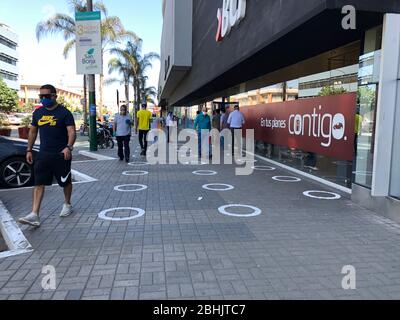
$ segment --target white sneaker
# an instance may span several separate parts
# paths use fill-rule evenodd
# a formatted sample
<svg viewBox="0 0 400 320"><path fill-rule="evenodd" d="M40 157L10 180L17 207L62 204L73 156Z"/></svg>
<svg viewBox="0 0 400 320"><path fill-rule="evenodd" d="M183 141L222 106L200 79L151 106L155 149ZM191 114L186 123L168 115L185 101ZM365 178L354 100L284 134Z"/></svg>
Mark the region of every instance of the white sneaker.
<svg viewBox="0 0 400 320"><path fill-rule="evenodd" d="M35 213L31 213L26 216L22 218L19 219L18 222L25 225L29 225L35 227L40 227L40 221L39 216Z"/></svg>
<svg viewBox="0 0 400 320"><path fill-rule="evenodd" d="M60 217L67 217L73 213L73 210L72 205L65 204L64 203L63 208L60 214Z"/></svg>

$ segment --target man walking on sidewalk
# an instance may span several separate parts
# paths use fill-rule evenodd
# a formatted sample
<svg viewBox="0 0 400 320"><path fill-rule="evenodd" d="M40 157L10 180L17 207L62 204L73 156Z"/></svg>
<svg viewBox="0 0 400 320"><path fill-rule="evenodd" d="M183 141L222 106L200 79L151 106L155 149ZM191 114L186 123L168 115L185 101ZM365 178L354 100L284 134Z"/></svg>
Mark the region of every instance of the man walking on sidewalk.
<svg viewBox="0 0 400 320"><path fill-rule="evenodd" d="M146 104L142 104L142 109L137 113L137 117L138 121L136 121L137 126L136 130L139 129L139 141L142 151L140 155L142 156L146 156L147 148L148 144L147 139L148 132L150 131L150 121L152 116L151 112L147 110L147 104L145 103Z"/></svg>
<svg viewBox="0 0 400 320"><path fill-rule="evenodd" d="M245 120L244 115L240 112L239 107L239 105L235 105L234 110L229 116L228 119L227 123L228 123L231 129L232 137L232 158L234 154L235 140L235 138L239 139L241 138L239 134L240 133L236 133L237 137L235 135L235 131L237 130L241 130L243 125L245 124Z"/></svg>
<svg viewBox="0 0 400 320"><path fill-rule="evenodd" d="M32 212L23 218L18 219L20 223L36 227L40 227L39 213L45 190L45 186L50 186L53 182L53 177L55 177L60 187L64 189L65 202L59 217L68 217L73 211L71 204L72 189L71 166L73 146L76 139L76 129L73 115L64 106L57 104L57 93L55 87L51 85L45 85L40 88L39 97L43 106L42 108L36 110L33 114L31 127L29 131L28 146L26 159L29 164L34 164L35 187L33 193L33 205ZM37 137L38 130L40 134L40 150L37 156L33 159L32 149Z"/></svg>
<svg viewBox="0 0 400 320"><path fill-rule="evenodd" d="M211 158L211 152L209 144L209 135L204 134L204 138L201 130L206 130L209 132L211 129L211 121L210 117L207 112L207 108L208 107L204 106L201 113L198 114L195 120L194 125L195 131L197 128L198 134L198 149L199 147L198 154L199 158L201 158L202 154L202 146L204 143L204 149L209 152L208 153L210 158ZM205 139L207 140L203 141L202 142L202 138Z"/></svg>
<svg viewBox="0 0 400 320"><path fill-rule="evenodd" d="M120 113L115 115L114 122L114 131L116 135L118 147L118 156L121 162L125 159L127 163L130 161L130 140L131 136L132 118L129 113L127 113L127 105L122 105L120 109Z"/></svg>

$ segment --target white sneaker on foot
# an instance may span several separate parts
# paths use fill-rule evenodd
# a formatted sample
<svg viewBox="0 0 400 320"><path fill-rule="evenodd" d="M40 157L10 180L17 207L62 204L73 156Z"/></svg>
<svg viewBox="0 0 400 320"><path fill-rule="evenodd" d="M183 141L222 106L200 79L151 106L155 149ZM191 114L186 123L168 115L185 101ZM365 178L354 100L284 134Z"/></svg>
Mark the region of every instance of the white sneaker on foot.
<svg viewBox="0 0 400 320"><path fill-rule="evenodd" d="M60 214L60 217L67 217L73 213L73 210L72 205L65 204L64 203L63 208Z"/></svg>
<svg viewBox="0 0 400 320"><path fill-rule="evenodd" d="M40 225L40 221L39 216L35 213L31 213L26 216L22 218L19 219L18 222L25 225L29 225L35 227L39 227Z"/></svg>

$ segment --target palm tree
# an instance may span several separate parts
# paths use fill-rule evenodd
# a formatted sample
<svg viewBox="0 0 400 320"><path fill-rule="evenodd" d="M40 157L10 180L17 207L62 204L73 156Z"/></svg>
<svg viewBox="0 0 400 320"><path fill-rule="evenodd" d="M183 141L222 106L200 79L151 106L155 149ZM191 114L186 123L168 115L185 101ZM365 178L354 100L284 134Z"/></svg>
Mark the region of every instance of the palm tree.
<svg viewBox="0 0 400 320"><path fill-rule="evenodd" d="M145 100L145 94L144 96L146 86L146 82L148 78L145 74L146 73L148 69L152 68L152 61L160 58L159 54L152 52L148 53L143 56L141 54L141 50L139 50L139 54L137 58L138 60L138 68L136 76L137 78L135 91L137 92L137 109L139 108L140 102L140 101Z"/></svg>
<svg viewBox="0 0 400 320"><path fill-rule="evenodd" d="M157 91L155 87L151 86L152 87L146 87L141 90L141 94L143 98L143 100L150 103L155 104L155 102L154 98L157 97Z"/></svg>
<svg viewBox="0 0 400 320"><path fill-rule="evenodd" d="M125 92L125 98L127 103L128 111L129 113L129 87L131 80L131 66L124 59L118 58L112 58L109 62L108 64L109 74L112 74L114 72L118 72L122 79L112 78L108 79L104 82L106 86L107 85L112 84L117 82L118 83L124 86Z"/></svg>
<svg viewBox="0 0 400 320"><path fill-rule="evenodd" d="M120 80L120 84L125 86L125 95L129 112L129 86L133 81L134 76L135 72L138 68L138 62L136 59L136 51L138 47L137 42L128 41L127 45L124 49L118 48L111 48L110 53L117 56L116 58L112 58L109 62L109 75L115 71L122 75L122 80ZM118 81L117 79L113 78L107 80L107 85Z"/></svg>
<svg viewBox="0 0 400 320"><path fill-rule="evenodd" d="M48 19L38 23L36 29L36 36L39 42L44 37L49 35L62 34L64 39L66 42L63 52L64 58L67 58L70 52L75 46L76 42L75 35L76 26L74 17L61 13L57 13ZM137 35L133 32L126 30L118 17L108 15L108 11L102 0L101 0L94 3L94 10L102 12L101 30L102 40L102 56L110 47L131 39L138 41L139 39ZM72 12L80 12L87 11L87 5L86 0L69 0L70 7ZM104 75L100 73L100 98L99 100L100 112L103 105L103 95Z"/></svg>
<svg viewBox="0 0 400 320"><path fill-rule="evenodd" d="M115 54L120 62L120 65L130 69L129 76L129 81L126 81L123 74L125 70L117 68L119 73L123 75L122 83L124 83L126 91L126 85L128 82L133 85L134 95L134 118L136 122L136 113L139 108L142 98L147 97L143 94L147 77L145 73L148 69L152 67L152 59L159 59L159 55L157 53L151 52L142 56L142 40L137 41L128 41L124 49L118 48L114 48L110 50L110 54ZM114 82L113 78L110 82ZM151 92L150 88L147 92Z"/></svg>

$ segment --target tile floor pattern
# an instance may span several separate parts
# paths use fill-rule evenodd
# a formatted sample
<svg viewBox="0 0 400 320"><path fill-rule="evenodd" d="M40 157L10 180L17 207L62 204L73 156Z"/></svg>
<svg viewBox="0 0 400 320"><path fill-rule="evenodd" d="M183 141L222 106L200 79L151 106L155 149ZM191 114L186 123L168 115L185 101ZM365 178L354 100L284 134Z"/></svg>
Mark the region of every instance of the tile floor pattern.
<svg viewBox="0 0 400 320"><path fill-rule="evenodd" d="M302 193L307 190L335 191L305 179L297 183L276 182L270 178L277 175L292 176L283 170L269 171L256 171L250 176L235 176L234 166L205 165L201 166L167 165L133 167L117 160L75 163L73 168L99 180L98 182L75 185L73 201L76 213L67 219L58 218L63 198L61 189L54 187L47 189L42 209L42 227L36 230L25 226L21 228L35 250L31 253L0 260L0 299L400 299L400 225L356 205L344 194L340 200L331 201L306 198ZM31 190L1 192L0 198L16 219L30 212ZM132 207L146 209L145 215L137 219L120 222L100 220L97 215L100 211L119 207ZM255 206L262 210L262 214L256 217L242 218L223 215L218 212L218 207L236 203ZM42 290L42 267L46 265L52 265L56 268L57 290ZM342 268L345 264L356 267L356 290L343 290L341 285L343 277ZM149 188L139 192L114 192L114 186L124 184L144 184ZM227 192L206 191L201 186L211 183L223 183L232 185L236 188ZM135 169L149 171L146 176L124 176L121 172ZM196 176L191 173L195 170L215 170L219 174L212 176ZM115 156L116 150L100 150L103 155ZM249 214L250 210L234 209L232 213ZM107 216L122 217L128 214L115 212ZM133 147L136 156L141 151ZM269 165L258 160L257 165Z"/></svg>

